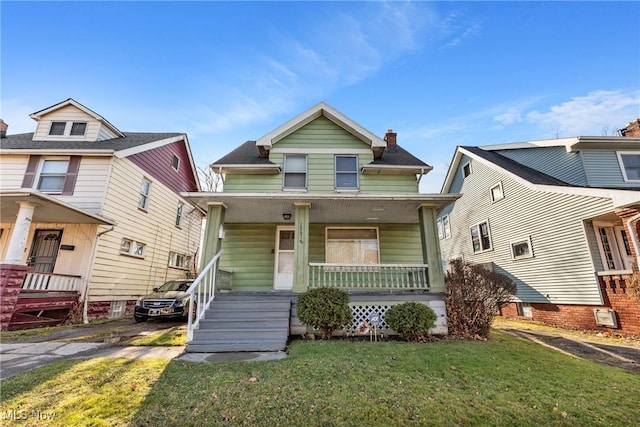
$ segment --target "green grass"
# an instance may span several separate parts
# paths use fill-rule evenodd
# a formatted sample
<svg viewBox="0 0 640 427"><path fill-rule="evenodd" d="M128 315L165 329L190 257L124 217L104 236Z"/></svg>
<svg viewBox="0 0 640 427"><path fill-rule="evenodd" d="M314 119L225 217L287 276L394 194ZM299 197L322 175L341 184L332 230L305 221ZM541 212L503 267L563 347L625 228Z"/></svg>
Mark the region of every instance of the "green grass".
<svg viewBox="0 0 640 427"><path fill-rule="evenodd" d="M126 345L139 346L185 346L187 339L187 332L185 327L181 326L177 326L166 330L158 331L136 337L126 343Z"/></svg>
<svg viewBox="0 0 640 427"><path fill-rule="evenodd" d="M398 342L298 341L291 344L289 357L278 361L256 362L196 363L177 361L101 359L84 361L62 361L2 382L1 412L14 411L55 413L55 418L41 423L33 419L31 425L153 426L256 425L334 426L455 425L533 426L548 425L596 426L600 425L623 426L640 419L640 407L638 403L639 375L567 356L495 331L490 341L443 341L420 344Z"/></svg>

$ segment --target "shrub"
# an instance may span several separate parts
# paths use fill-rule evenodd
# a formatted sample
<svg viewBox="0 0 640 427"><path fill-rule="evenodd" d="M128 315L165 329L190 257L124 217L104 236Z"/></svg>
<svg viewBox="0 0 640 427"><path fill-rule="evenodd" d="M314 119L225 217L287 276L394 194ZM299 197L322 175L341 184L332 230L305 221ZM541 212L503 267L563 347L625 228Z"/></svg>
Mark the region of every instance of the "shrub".
<svg viewBox="0 0 640 427"><path fill-rule="evenodd" d="M427 305L415 302L406 302L395 306L387 310L384 317L387 324L400 335L403 339L410 341L419 341L427 338L429 330L434 327L437 316L435 312Z"/></svg>
<svg viewBox="0 0 640 427"><path fill-rule="evenodd" d="M450 262L450 270L446 274L445 279L447 286L447 293L445 298L449 335L457 337L476 338L488 338L491 323L495 315L499 313L500 308L510 302L516 291L516 286L514 282L504 275L490 271L479 265L473 265L457 259Z"/></svg>
<svg viewBox="0 0 640 427"><path fill-rule="evenodd" d="M301 322L319 329L323 339L330 339L334 331L344 326L352 321L352 312L348 305L349 297L345 291L339 289L322 287L309 290L298 297L297 306L297 315Z"/></svg>

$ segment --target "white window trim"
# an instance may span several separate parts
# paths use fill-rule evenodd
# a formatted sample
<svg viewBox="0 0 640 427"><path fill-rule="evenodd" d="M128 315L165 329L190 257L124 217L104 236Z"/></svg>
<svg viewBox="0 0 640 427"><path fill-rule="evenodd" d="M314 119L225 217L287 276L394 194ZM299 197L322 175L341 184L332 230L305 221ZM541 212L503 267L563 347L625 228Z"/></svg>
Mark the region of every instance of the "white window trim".
<svg viewBox="0 0 640 427"><path fill-rule="evenodd" d="M631 182L635 183L640 182L640 179L630 179L627 175L626 169L622 159L623 154L624 155L640 155L640 151L616 151L616 153L620 168L625 182Z"/></svg>
<svg viewBox="0 0 640 427"><path fill-rule="evenodd" d="M130 256L136 258L143 259L145 258L146 246L145 244L132 239L122 238L120 245L120 254L123 255ZM141 246L142 250L142 255L136 254L136 248ZM125 242L128 242L129 246L128 250L123 249Z"/></svg>
<svg viewBox="0 0 640 427"><path fill-rule="evenodd" d="M176 210L176 216L175 225L177 228L181 228L184 216L184 208L185 204L181 202L179 202L177 207Z"/></svg>
<svg viewBox="0 0 640 427"><path fill-rule="evenodd" d="M353 192L359 190L359 168L360 170L359 163L359 156L354 154L350 154L346 155L341 154L334 156L334 189L338 192ZM354 172L340 172L346 174L351 174L355 173L356 179L356 187L338 187L337 183L338 179L337 160L340 156L341 158L348 157L355 158L356 168Z"/></svg>
<svg viewBox="0 0 640 427"><path fill-rule="evenodd" d="M492 251L494 246L492 241L492 237L490 224L488 219L474 224L469 227L472 250L473 253L476 254ZM480 233L480 225L484 223L488 224L487 225L488 235L490 247L487 249L482 249L482 237ZM473 245L473 238L471 233L471 229L478 226L478 234L480 241L481 247L479 251L475 251Z"/></svg>
<svg viewBox="0 0 640 427"><path fill-rule="evenodd" d="M283 191L291 191L306 192L308 188L308 179L309 175L308 164L308 155L304 154L298 154L288 153L283 155L283 170L282 187ZM305 161L305 180L304 187L286 187L285 185L287 172L286 168L287 164L287 156L298 157L304 157ZM289 172L292 173L302 173L300 172Z"/></svg>
<svg viewBox="0 0 640 427"><path fill-rule="evenodd" d="M325 241L324 247L325 253L325 262L327 262L326 252L327 253L328 233L329 230L341 229L352 230L360 229L371 230L375 230L376 234L377 248L377 257L376 264L380 264L380 244L379 227L361 226L352 226L354 227L346 226L327 226L324 233ZM345 263L350 265L350 262Z"/></svg>
<svg viewBox="0 0 640 427"><path fill-rule="evenodd" d="M42 158L38 166L37 174L34 180L33 188L46 194L61 194L64 190L64 180L63 185L59 190L44 190L40 189L40 180L42 176L42 172L46 161L67 161L67 168L64 173L65 181L68 174L68 170L69 166L70 158L69 156L48 156Z"/></svg>
<svg viewBox="0 0 640 427"><path fill-rule="evenodd" d="M503 185L502 181L501 181L491 187L490 190L490 196L492 203L494 203L505 198L504 193ZM500 190L500 197L495 199L493 190L497 188L501 189Z"/></svg>
<svg viewBox="0 0 640 427"><path fill-rule="evenodd" d="M171 162L171 166L176 172L179 171L180 165L180 158L175 154L174 153ZM174 159L177 160L175 167L174 165Z"/></svg>
<svg viewBox="0 0 640 427"><path fill-rule="evenodd" d="M620 247L618 241L618 236L615 228L615 224L610 222L596 221L592 223L602 265L603 271L620 271L625 269L625 264L620 251ZM598 228L603 228L608 239L614 241L609 241L614 268L609 268L607 261L606 253L604 247L600 233Z"/></svg>
<svg viewBox="0 0 640 427"><path fill-rule="evenodd" d="M531 239L530 235L525 238L517 240L511 241L510 244L511 254L512 260L517 260L533 258L534 256ZM528 247L528 255L523 255L517 256L514 250L515 245L521 244L526 243Z"/></svg>
<svg viewBox="0 0 640 427"><path fill-rule="evenodd" d="M471 164L471 160L468 161L462 165L463 178L465 178L471 175L473 171L472 168ZM466 176L464 171L467 166L468 166L469 172Z"/></svg>
<svg viewBox="0 0 640 427"><path fill-rule="evenodd" d="M449 214L445 214L437 219L437 226L438 236L440 240L447 239L451 237L451 220Z"/></svg>
<svg viewBox="0 0 640 427"><path fill-rule="evenodd" d="M64 136L66 132L68 122L64 121L62 121L52 120L50 124L49 129L48 136L52 136L57 137ZM51 133L53 129L55 123L64 123L64 126L62 134L53 134Z"/></svg>
<svg viewBox="0 0 640 427"><path fill-rule="evenodd" d="M84 138L89 127L89 122L85 121L74 121L56 120L52 120L49 129L47 136L51 138L51 137L56 138ZM74 124L79 123L85 123L85 132L81 135L72 135L71 132ZM51 130L54 123L66 123L62 135L55 134L51 134Z"/></svg>
<svg viewBox="0 0 640 427"><path fill-rule="evenodd" d="M69 127L69 136L72 137L84 137L86 134L88 127L88 122L84 122L80 121L77 122L71 122L70 121L71 125L67 127ZM85 124L84 131L82 134L74 135L72 133L74 125L76 125L77 124Z"/></svg>
<svg viewBox="0 0 640 427"><path fill-rule="evenodd" d="M526 302L519 302L518 301L517 306L518 315L522 317L532 318L533 317L530 303Z"/></svg>
<svg viewBox="0 0 640 427"><path fill-rule="evenodd" d="M168 267L183 270L190 270L191 257L189 255L172 251L169 252L169 256ZM182 257L184 265L182 266L177 265L177 261L178 257Z"/></svg>
<svg viewBox="0 0 640 427"><path fill-rule="evenodd" d="M142 181L140 185L140 189L138 195L138 208L144 211L148 211L152 184L152 181L145 177ZM148 182L147 193L143 194L142 190L144 182ZM142 196L145 196L144 203L142 204L141 205Z"/></svg>

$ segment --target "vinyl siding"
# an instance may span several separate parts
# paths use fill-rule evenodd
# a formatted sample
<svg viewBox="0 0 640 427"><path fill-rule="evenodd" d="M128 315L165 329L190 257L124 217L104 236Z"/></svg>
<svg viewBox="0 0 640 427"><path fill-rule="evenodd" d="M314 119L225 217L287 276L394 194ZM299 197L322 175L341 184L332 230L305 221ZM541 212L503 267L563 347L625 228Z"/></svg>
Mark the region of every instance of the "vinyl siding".
<svg viewBox="0 0 640 427"><path fill-rule="evenodd" d="M82 141L94 141L114 138L116 135L105 127L101 123L91 116L72 105L68 105L43 116L38 122L34 136L34 140L67 140L72 139ZM70 122L86 122L87 126L86 131L84 136L55 136L49 135L51 123L55 121ZM67 134L70 129L66 129ZM67 128L71 125L67 124Z"/></svg>
<svg viewBox="0 0 640 427"><path fill-rule="evenodd" d="M354 154L358 154L359 167L371 163L373 159L373 155L368 144L361 141L334 123L324 117L320 117L273 145L277 150L322 149L354 149ZM330 193L335 192L334 174L335 167L334 162L335 155L331 153L309 153L307 159L308 175L307 179L308 187L307 191L311 193ZM418 193L418 185L415 176L373 175L365 175L359 174L359 193ZM283 186L284 174L280 173L275 175L227 175L225 179L224 192L283 192ZM279 165L284 170L284 153L270 153L269 160ZM363 150L369 150L366 154L356 152Z"/></svg>
<svg viewBox="0 0 640 427"><path fill-rule="evenodd" d="M561 147L541 147L521 149L501 150L496 152L500 154L524 165L571 184L580 186L587 185L587 180L579 152L567 152L565 146Z"/></svg>
<svg viewBox="0 0 640 427"><path fill-rule="evenodd" d="M274 252L275 248L276 224L224 224L225 238L222 243L223 253L220 264L220 268L232 270L233 274L233 289L246 291L251 290L269 290L273 288L273 281L275 257ZM379 226L380 252L381 263L414 263L419 264L423 263L419 225L401 225L385 224ZM327 226L342 226L338 224L310 224L309 233L310 238L309 247L309 262L316 263L325 263L325 230ZM360 225L347 225L351 227L372 227L371 223Z"/></svg>
<svg viewBox="0 0 640 427"><path fill-rule="evenodd" d="M189 204L171 190L126 159L114 158L107 195L105 199L103 215L118 222L115 229L103 235L100 239L97 248L90 290L90 301L101 301L134 299L151 291L151 289L167 280L185 278L185 270L168 267L169 252L171 251L196 257L201 231L200 214ZM146 244L144 259L120 254L120 244L123 237ZM138 196L143 177L149 178L152 182L149 198L149 206L146 212L138 208ZM177 202L185 203L182 228L175 227Z"/></svg>
<svg viewBox="0 0 640 427"><path fill-rule="evenodd" d="M590 218L614 210L610 200L601 198L560 194L534 191L479 162L474 162L472 174L463 181L460 191L463 195L450 210L452 237L441 241L442 254L446 261L462 256L465 261L476 263L493 262L495 270L511 277L518 286L518 297L525 302L548 302L560 304L601 304L599 289L595 275L595 269L585 229L585 222ZM469 227L488 219L492 243L492 251L473 254ZM527 238L531 237L534 258L511 260L511 242ZM501 181L503 186L505 198L492 204L490 197L489 188Z"/></svg>
<svg viewBox="0 0 640 427"><path fill-rule="evenodd" d="M0 155L0 170L2 178L0 180L0 189L6 190L7 189L16 189L21 188L22 183L27 167L29 159L29 155Z"/></svg>
<svg viewBox="0 0 640 427"><path fill-rule="evenodd" d="M583 157L589 185L593 187L619 187L640 188L639 183L625 182L616 153L615 151L607 150L584 150L581 152Z"/></svg>

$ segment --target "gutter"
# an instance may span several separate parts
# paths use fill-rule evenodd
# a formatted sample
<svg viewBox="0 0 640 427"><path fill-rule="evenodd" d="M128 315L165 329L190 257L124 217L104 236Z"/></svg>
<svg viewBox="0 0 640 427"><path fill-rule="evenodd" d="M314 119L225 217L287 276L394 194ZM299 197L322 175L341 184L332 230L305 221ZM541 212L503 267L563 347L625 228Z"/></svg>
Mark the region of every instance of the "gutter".
<svg viewBox="0 0 640 427"><path fill-rule="evenodd" d="M88 293L89 289L90 277L88 277L83 292L83 324L89 324L88 315ZM97 244L99 239L102 235L112 231L115 229L115 225L110 225L112 226L108 229L98 233L96 237L95 245L93 253L93 258L91 264L91 268L93 271L93 264L95 261L95 256L97 248Z"/></svg>

